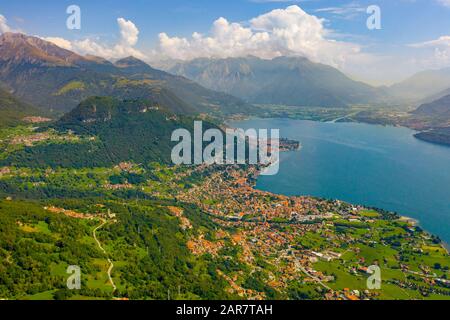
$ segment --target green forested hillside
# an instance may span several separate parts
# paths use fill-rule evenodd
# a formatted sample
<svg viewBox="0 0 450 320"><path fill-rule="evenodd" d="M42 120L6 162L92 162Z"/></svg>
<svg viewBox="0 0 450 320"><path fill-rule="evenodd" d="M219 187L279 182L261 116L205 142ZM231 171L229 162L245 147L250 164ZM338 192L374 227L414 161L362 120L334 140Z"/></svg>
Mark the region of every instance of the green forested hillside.
<svg viewBox="0 0 450 320"><path fill-rule="evenodd" d="M95 217L91 219L75 218L45 210L43 203L18 201L0 201L0 298L36 299L105 298L119 297L137 299L167 299L168 291L172 298L230 298L224 290L224 281L217 276L213 262L205 258L194 257L185 246L190 233L196 233L201 226L208 222L201 219L193 219L195 228L189 231L183 231L178 223L165 207L153 202L145 202L140 206L110 202L101 207L92 200L80 200L53 201L54 205L62 205L73 210L91 210ZM82 290L70 290L66 289L67 269L68 265L78 265L81 269ZM93 229L101 224L106 206L116 214L116 219L107 223L96 235L108 250L107 256L99 249L93 237ZM115 265L113 275L118 288L114 293L106 275L108 255L113 257ZM199 215L192 208L190 215Z"/></svg>
<svg viewBox="0 0 450 320"><path fill-rule="evenodd" d="M27 146L18 151L11 154L0 163L7 165L39 167L101 167L115 165L123 161L133 161L137 163L148 163L154 161L168 163L173 145L171 141L171 134L175 129L184 128L191 130L193 126L193 118L182 116L178 116L160 109L159 104L148 100L127 100L123 101L108 97L93 97L84 101L75 109L61 118L53 127L58 132L73 132L77 135L85 138L83 142L71 143L44 143L34 146Z"/></svg>
<svg viewBox="0 0 450 320"><path fill-rule="evenodd" d="M0 127L13 126L19 124L25 116L35 115L39 112L37 110L29 105L22 102L17 99L12 95L8 92L0 87Z"/></svg>

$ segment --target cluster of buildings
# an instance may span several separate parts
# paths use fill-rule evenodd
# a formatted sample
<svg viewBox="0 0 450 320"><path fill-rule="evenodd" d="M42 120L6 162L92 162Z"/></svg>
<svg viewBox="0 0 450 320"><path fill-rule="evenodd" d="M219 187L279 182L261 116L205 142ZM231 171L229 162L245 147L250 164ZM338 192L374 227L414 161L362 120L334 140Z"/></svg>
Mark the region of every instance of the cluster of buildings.
<svg viewBox="0 0 450 320"><path fill-rule="evenodd" d="M216 241L208 241L202 238L191 241L188 245L194 254L210 253L215 255L223 245L223 239L229 238L233 245L238 245L241 249L239 260L258 271L258 267L255 261L256 257L263 258L266 264L273 266L277 271L273 272L266 268L269 277L267 284L279 290L287 289L290 283L301 279L304 283L321 284L331 299L340 299L355 300L367 295L351 292L334 292L326 284L335 280L333 276L313 269L313 265L318 261L331 262L342 258L342 249L331 250L330 248L343 242L352 243L354 239L349 235L329 232L328 227L333 226L333 219L337 217L349 220L359 220L358 212L361 208L338 201L325 200L308 197L286 197L254 189L248 179L248 171L240 170L227 170L226 174L222 171L213 172L203 183L177 195L177 199L184 202L194 203L205 211L225 230L239 230L236 234L220 230L216 233ZM319 250L316 242L311 249L304 246L298 241L312 234L318 235L326 244L326 248Z"/></svg>
<svg viewBox="0 0 450 320"><path fill-rule="evenodd" d="M257 221L269 221L273 220L297 223L305 222L305 223L323 220L333 218L334 215L351 215L361 208L348 205L339 201L320 200L309 197L289 197L281 195L275 195L271 193L254 189L248 179L248 173L242 170L229 170L226 175L219 171L212 174L201 186L197 186L177 196L178 199L187 202L195 201L197 205L210 214L222 217L226 217L230 220ZM254 168L250 172L256 173Z"/></svg>
<svg viewBox="0 0 450 320"><path fill-rule="evenodd" d="M39 116L28 116L21 119L25 122L26 122L34 124L43 123L52 121L52 119Z"/></svg>
<svg viewBox="0 0 450 320"><path fill-rule="evenodd" d="M65 141L77 141L81 138L79 136L75 135L71 132L67 134L63 135L58 135L51 131L47 131L45 132L41 132L29 135L17 136L10 141L11 145L23 145L29 147L33 146L34 144L52 139L52 140Z"/></svg>
<svg viewBox="0 0 450 320"><path fill-rule="evenodd" d="M44 210L46 210L50 212L59 214L63 214L67 216L72 218L85 219L94 219L96 215L80 213L75 211L62 208L60 208L53 206L49 206L51 207L44 207Z"/></svg>
<svg viewBox="0 0 450 320"><path fill-rule="evenodd" d="M4 175L7 175L11 173L11 169L8 167L1 167L0 170L0 177Z"/></svg>

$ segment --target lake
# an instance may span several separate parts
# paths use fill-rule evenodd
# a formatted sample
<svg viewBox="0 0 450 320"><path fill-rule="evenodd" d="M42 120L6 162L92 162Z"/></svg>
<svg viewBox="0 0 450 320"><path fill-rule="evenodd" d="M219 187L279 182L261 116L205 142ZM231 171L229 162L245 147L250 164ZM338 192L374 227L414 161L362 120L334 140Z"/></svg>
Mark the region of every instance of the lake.
<svg viewBox="0 0 450 320"><path fill-rule="evenodd" d="M229 123L232 127L246 129L251 128L280 129L280 137L298 140L302 145L302 150L280 154L280 169L278 174L273 176L260 176L257 183L258 189L286 195L308 195L332 199L340 199L351 203L372 206L392 211L419 220L421 226L428 231L441 237L446 243L450 243L450 147L436 145L421 141L413 137L414 131L406 128L380 126L356 123L329 123L284 119L254 119L242 121L234 121Z"/></svg>

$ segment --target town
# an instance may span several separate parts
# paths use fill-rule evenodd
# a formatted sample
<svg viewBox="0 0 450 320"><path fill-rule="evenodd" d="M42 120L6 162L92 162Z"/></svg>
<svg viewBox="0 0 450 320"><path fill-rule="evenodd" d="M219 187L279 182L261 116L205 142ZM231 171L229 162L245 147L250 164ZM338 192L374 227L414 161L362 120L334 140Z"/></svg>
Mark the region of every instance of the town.
<svg viewBox="0 0 450 320"><path fill-rule="evenodd" d="M387 272L402 275L397 279L384 278L384 286L395 284L401 287L407 287L422 279L428 286L421 286L423 295L436 294L449 295L447 279L442 279L430 270L419 263L409 267L405 253L381 249L398 241L405 242L404 246L411 245L411 250L423 252L423 243L430 242L431 238L425 234L409 220L402 219L393 213L353 205L337 200L326 200L309 197L288 197L258 190L253 187L259 171L255 166L245 170L237 167L227 167L220 170L214 170L209 177L200 184L176 196L178 201L195 203L217 223L223 227L215 233L215 239L206 239L202 236L192 240L187 244L194 254L210 254L216 256L225 250L227 243L240 249L236 257L243 264L250 266L250 273L262 272L262 266L268 271L265 278L269 286L281 292L291 290L290 286L301 278L304 284L313 288L313 295L321 296L326 299L338 299L353 300L382 298L384 294L382 290L369 290L366 286L366 280L371 274L370 265L378 265ZM267 299L266 293L245 289L240 285L242 273L238 272L231 275L223 275L230 284L230 291L248 299ZM355 278L342 284L342 278ZM372 259L365 254L371 250ZM376 249L380 251L379 255L373 254ZM440 252L443 248L439 246L435 249ZM352 289L349 283L356 284Z"/></svg>

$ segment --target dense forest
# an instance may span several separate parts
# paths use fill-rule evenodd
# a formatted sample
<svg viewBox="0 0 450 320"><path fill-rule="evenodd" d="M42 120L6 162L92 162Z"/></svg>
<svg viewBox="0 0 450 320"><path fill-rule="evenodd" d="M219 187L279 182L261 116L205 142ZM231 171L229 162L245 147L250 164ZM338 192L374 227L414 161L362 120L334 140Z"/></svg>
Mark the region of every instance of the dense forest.
<svg viewBox="0 0 450 320"><path fill-rule="evenodd" d="M26 116L35 115L39 113L35 108L27 104L20 101L12 95L5 89L0 85L0 128L4 127L17 125L24 121L21 120Z"/></svg>
<svg viewBox="0 0 450 320"><path fill-rule="evenodd" d="M44 210L42 203L26 201L0 201L0 296L6 298L26 298L46 291L49 298L62 299L69 298L74 295L101 298L112 298L113 291L105 276L105 265L106 257L95 244L92 235L93 228L101 222L97 219L76 219ZM176 218L170 215L165 206L170 203L146 201L127 203L108 202L101 207L92 200L67 199L55 200L52 204L79 210L87 209L96 210L96 214L100 216L106 207L116 214L117 222L109 224L97 234L99 238L114 258L116 265L114 275L118 288L114 296L136 299L167 299L168 292L174 298L233 298L224 291L225 282L216 273L217 264L207 257L194 257L186 247L188 232L181 229ZM82 290L74 291L65 289L68 275L65 271L70 264L80 266L82 274ZM191 232L198 232L199 228L213 227L212 223L195 209L187 206L186 211L195 228Z"/></svg>
<svg viewBox="0 0 450 320"><path fill-rule="evenodd" d="M193 132L193 117L175 115L162 109L159 105L147 100L127 100L123 101L108 97L93 97L84 101L76 108L64 116L51 127L61 133L72 132L85 138L82 143L72 143L58 144L46 143L31 147L27 146L0 162L0 165L8 165L32 167L63 167L68 168L101 167L111 166L124 161L132 161L136 163L148 163L154 161L162 163L169 163L172 147L176 144L171 142L171 135L174 130L184 128ZM214 127L212 123L204 122L204 129Z"/></svg>

